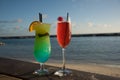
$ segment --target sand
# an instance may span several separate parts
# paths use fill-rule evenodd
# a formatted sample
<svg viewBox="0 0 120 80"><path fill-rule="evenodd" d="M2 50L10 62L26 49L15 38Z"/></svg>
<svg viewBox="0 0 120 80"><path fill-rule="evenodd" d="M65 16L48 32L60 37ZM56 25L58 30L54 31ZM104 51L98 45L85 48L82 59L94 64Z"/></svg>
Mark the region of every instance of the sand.
<svg viewBox="0 0 120 80"><path fill-rule="evenodd" d="M110 76L116 77L120 77L120 68L116 67L104 66L105 65L91 64L75 64L71 63L73 64L66 64L66 67L69 69L74 69L75 70L88 72L100 74ZM48 65L57 67L61 67L62 65L63 64L55 63L45 63Z"/></svg>

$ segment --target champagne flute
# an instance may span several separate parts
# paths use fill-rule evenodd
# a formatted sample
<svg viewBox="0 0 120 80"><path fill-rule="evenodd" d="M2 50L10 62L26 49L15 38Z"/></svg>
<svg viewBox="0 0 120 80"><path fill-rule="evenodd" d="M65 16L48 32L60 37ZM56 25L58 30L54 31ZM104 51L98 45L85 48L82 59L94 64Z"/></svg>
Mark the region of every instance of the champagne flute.
<svg viewBox="0 0 120 80"><path fill-rule="evenodd" d="M48 70L46 69L44 69L44 64L48 59L49 58L51 53L50 54L51 50L51 47L49 35L50 28L50 24L46 23L42 23L42 14L39 13L39 17L40 21L33 21L30 25L29 30L30 32L34 30L35 30L35 36L34 51L34 56L37 61L40 62L40 67L41 65L40 69L36 70L35 70L34 74L39 75L45 75L49 74Z"/></svg>
<svg viewBox="0 0 120 80"><path fill-rule="evenodd" d="M70 42L71 38L71 25L69 15L67 12L67 18L65 22L62 17L58 17L57 30L57 39L58 43L62 49L63 63L62 69L55 72L55 75L61 76L65 76L70 74L72 72L68 70L67 70L65 66L65 48L67 47Z"/></svg>

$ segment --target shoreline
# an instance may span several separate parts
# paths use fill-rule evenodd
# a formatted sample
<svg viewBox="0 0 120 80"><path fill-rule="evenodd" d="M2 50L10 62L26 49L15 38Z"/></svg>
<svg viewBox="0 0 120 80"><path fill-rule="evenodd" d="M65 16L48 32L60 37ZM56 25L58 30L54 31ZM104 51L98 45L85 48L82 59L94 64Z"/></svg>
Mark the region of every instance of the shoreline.
<svg viewBox="0 0 120 80"><path fill-rule="evenodd" d="M105 36L105 37L109 36L107 37L114 36L120 36L120 32L116 33L112 32L114 33L94 33L80 34L72 34L72 37L96 37L94 36L99 37ZM25 36L0 36L0 39L22 39L31 38L35 38L35 35L27 35ZM56 35L50 35L50 37L56 37Z"/></svg>

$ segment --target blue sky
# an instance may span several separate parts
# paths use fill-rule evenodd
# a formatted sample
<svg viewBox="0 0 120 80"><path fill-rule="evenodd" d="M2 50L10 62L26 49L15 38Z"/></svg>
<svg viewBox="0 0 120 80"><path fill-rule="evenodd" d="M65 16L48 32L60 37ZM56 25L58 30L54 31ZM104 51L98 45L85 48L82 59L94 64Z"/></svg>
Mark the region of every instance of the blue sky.
<svg viewBox="0 0 120 80"><path fill-rule="evenodd" d="M120 32L120 0L0 0L0 36L17 36L30 35L34 35L34 32L30 33L28 30L29 26L32 21L38 20L38 14L40 11L43 15L43 22L52 24L51 25L51 33L49 34L56 34L56 29L57 17L60 16L66 16L66 13L69 12L71 18L72 26L72 34L79 34L98 33L103 33L116 32Z"/></svg>

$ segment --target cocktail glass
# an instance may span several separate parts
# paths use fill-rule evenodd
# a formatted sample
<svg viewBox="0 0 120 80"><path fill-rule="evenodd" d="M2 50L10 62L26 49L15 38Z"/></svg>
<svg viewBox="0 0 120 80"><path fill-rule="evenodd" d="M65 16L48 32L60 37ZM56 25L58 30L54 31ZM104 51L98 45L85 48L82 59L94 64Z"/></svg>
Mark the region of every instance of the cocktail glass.
<svg viewBox="0 0 120 80"><path fill-rule="evenodd" d="M34 74L39 75L48 75L49 73L47 69L44 69L44 63L49 59L51 52L51 47L49 35L50 28L50 24L39 22L41 21L35 21L31 23L29 29L30 32L34 30L35 30L35 36L34 51L34 56L37 61L40 62L40 67L41 65L40 69L36 70L35 70Z"/></svg>
<svg viewBox="0 0 120 80"><path fill-rule="evenodd" d="M60 17L58 18L57 29L57 40L59 44L62 49L62 52L63 56L62 54L63 58L63 64L62 69L55 72L54 74L60 76L65 76L71 74L71 71L66 69L65 66L65 49L68 45L70 43L71 37L71 25L69 15L67 12L67 20L65 21L64 22L62 17Z"/></svg>

